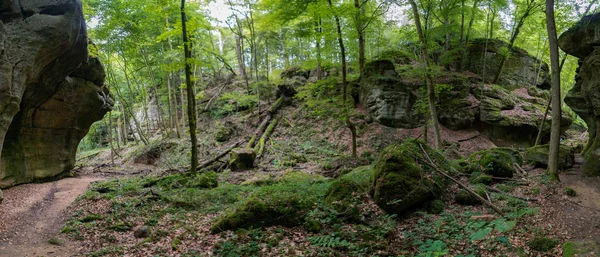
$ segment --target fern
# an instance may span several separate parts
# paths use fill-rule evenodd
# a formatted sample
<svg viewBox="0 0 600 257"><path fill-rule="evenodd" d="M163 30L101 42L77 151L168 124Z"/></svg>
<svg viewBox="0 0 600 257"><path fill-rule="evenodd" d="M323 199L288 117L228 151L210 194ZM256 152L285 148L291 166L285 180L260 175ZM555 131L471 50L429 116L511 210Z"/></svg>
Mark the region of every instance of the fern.
<svg viewBox="0 0 600 257"><path fill-rule="evenodd" d="M337 248L349 248L353 245L352 244L345 240L341 239L338 237L336 237L328 235L317 236L309 237L309 241L312 245L320 247Z"/></svg>

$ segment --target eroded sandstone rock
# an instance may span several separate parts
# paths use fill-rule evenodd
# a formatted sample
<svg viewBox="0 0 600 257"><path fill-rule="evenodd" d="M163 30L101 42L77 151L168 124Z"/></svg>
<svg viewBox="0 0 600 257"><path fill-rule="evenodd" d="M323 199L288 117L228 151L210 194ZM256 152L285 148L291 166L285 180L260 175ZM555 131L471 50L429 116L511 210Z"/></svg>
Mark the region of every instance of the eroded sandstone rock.
<svg viewBox="0 0 600 257"><path fill-rule="evenodd" d="M600 50L598 47L600 44L600 13L596 13L583 18L574 26L560 36L559 41L560 48L566 52L579 58L579 66L575 80L575 85L568 93L565 99L565 103L585 121L588 127L589 136L589 140L582 152L585 161L583 168L586 175L600 175L600 125L600 120L598 116L600 112Z"/></svg>
<svg viewBox="0 0 600 257"><path fill-rule="evenodd" d="M71 169L75 162L75 153L79 142L94 121L101 119L111 105L107 89L102 87L104 80L104 70L98 59L88 59L87 38L86 27L79 0L55 0L13 1L3 0L0 9L0 149L0 188L56 176Z"/></svg>

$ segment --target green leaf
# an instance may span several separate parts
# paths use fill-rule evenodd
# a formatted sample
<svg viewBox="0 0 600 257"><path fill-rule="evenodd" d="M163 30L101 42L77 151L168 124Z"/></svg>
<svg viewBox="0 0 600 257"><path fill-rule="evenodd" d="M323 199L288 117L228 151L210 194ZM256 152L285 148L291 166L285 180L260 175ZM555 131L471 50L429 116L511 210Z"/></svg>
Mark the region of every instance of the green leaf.
<svg viewBox="0 0 600 257"><path fill-rule="evenodd" d="M490 227L486 227L481 229L480 229L474 233L469 237L469 241L477 241L482 239L486 237L492 230L492 228Z"/></svg>

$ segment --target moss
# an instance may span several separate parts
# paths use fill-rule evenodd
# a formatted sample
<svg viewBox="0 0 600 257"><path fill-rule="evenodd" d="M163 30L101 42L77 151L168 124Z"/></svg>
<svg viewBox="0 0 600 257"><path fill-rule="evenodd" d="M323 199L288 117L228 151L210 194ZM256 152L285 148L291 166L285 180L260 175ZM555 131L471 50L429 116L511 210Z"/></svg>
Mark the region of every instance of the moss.
<svg viewBox="0 0 600 257"><path fill-rule="evenodd" d="M578 252L574 242L568 241L569 242L565 242L562 247L563 253L563 257L572 257L577 256L575 255L579 253Z"/></svg>
<svg viewBox="0 0 600 257"><path fill-rule="evenodd" d="M533 241L528 242L528 246L537 251L545 252L555 248L558 242L555 240L543 237L537 237L532 240Z"/></svg>
<svg viewBox="0 0 600 257"><path fill-rule="evenodd" d="M363 196L370 192L373 185L374 177L374 172L372 166L361 166L335 180L329 187L326 193L325 202L326 203L333 206L339 213L343 213L346 218L350 220L355 220L359 217L360 212L357 206L361 201Z"/></svg>
<svg viewBox="0 0 600 257"><path fill-rule="evenodd" d="M318 183L323 182L328 180L328 179L318 174L310 174L305 172L297 171L289 170L291 171L286 171L279 179L280 182L287 183Z"/></svg>
<svg viewBox="0 0 600 257"><path fill-rule="evenodd" d="M243 202L230 211L225 213L218 218L211 228L211 233L217 233L227 230L234 230L240 228L255 228L281 225L289 227L298 226L304 224L305 217L317 204L321 203L326 189L329 184L324 182L324 180L316 181L310 177L303 180L297 180L293 182L285 182L263 187L252 194Z"/></svg>
<svg viewBox="0 0 600 257"><path fill-rule="evenodd" d="M251 169L254 165L254 161L256 157L256 154L253 149L249 148L237 148L232 150L230 154L229 166L232 171L237 171Z"/></svg>
<svg viewBox="0 0 600 257"><path fill-rule="evenodd" d="M600 149L598 149L594 151L590 151L584 155L583 171L586 176L600 176Z"/></svg>
<svg viewBox="0 0 600 257"><path fill-rule="evenodd" d="M478 205L482 203L478 198L470 193L466 190L465 189L461 189L455 196L455 201L460 204L463 205ZM487 197L485 189L485 186L481 184L471 187L472 190L485 199Z"/></svg>
<svg viewBox="0 0 600 257"><path fill-rule="evenodd" d="M374 167L375 178L374 183L373 197L376 203L384 210L389 213L400 214L413 209L425 202L436 198L440 196L447 185L447 181L443 176L432 170L431 167L421 164L428 158L424 156L420 146L422 146L436 165L441 169L452 174L457 173L448 160L439 152L432 149L419 140L411 139L402 143L389 146L381 153Z"/></svg>
<svg viewBox="0 0 600 257"><path fill-rule="evenodd" d="M564 189L566 190L565 191L566 195L572 197L577 196L577 192L573 189L568 187Z"/></svg>
<svg viewBox="0 0 600 257"><path fill-rule="evenodd" d="M503 177L512 178L514 169L512 164L517 164L522 165L523 159L521 155L517 150L509 148L495 148L477 152L471 155L470 160L475 163L478 163L484 170L488 174L494 177Z"/></svg>
<svg viewBox="0 0 600 257"><path fill-rule="evenodd" d="M86 222L90 222L98 220L102 220L103 218L103 216L99 214L97 214L91 213L93 214L89 214L84 217L80 219L80 221L86 223Z"/></svg>
<svg viewBox="0 0 600 257"><path fill-rule="evenodd" d="M304 224L304 228L308 231L313 233L317 233L321 231L322 227L322 223L317 220L313 219L308 219Z"/></svg>
<svg viewBox="0 0 600 257"><path fill-rule="evenodd" d="M473 173L472 173L470 179L469 177L469 182L472 184L480 184L489 185L493 183L493 181L492 176L486 174L482 174L479 172L475 172Z"/></svg>
<svg viewBox="0 0 600 257"><path fill-rule="evenodd" d="M441 200L438 199L428 202L427 207L428 211L433 214L439 214L443 212L445 207L444 206L444 202Z"/></svg>
<svg viewBox="0 0 600 257"><path fill-rule="evenodd" d="M218 177L216 173L211 171L212 172L197 173L193 173L177 174L166 176L167 177L149 179L143 186L148 187L156 185L164 189L187 188L214 188L218 186Z"/></svg>

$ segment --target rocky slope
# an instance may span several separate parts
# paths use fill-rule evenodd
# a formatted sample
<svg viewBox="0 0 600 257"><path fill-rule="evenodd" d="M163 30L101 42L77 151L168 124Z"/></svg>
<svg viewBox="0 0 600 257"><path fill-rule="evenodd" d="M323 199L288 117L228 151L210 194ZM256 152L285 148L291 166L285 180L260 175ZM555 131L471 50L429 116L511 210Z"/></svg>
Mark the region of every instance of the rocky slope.
<svg viewBox="0 0 600 257"><path fill-rule="evenodd" d="M108 90L102 87L104 80L104 70L98 59L88 58L88 42L85 22L79 0L39 0L35 1L1 0L0 6L0 149L2 153L0 161L0 188L55 176L72 168L75 161L75 152L80 140L86 133L92 123L102 118L111 103L102 99L108 95Z"/></svg>
<svg viewBox="0 0 600 257"><path fill-rule="evenodd" d="M559 41L559 45L562 50L569 54L579 58L579 66L575 80L576 82L565 98L565 102L586 122L589 129L589 140L582 153L583 153L585 160L583 168L586 175L600 175L600 128L598 115L600 115L600 79L598 74L600 74L600 49L596 46L600 46L600 13L596 13L583 18L574 26L560 36Z"/></svg>

